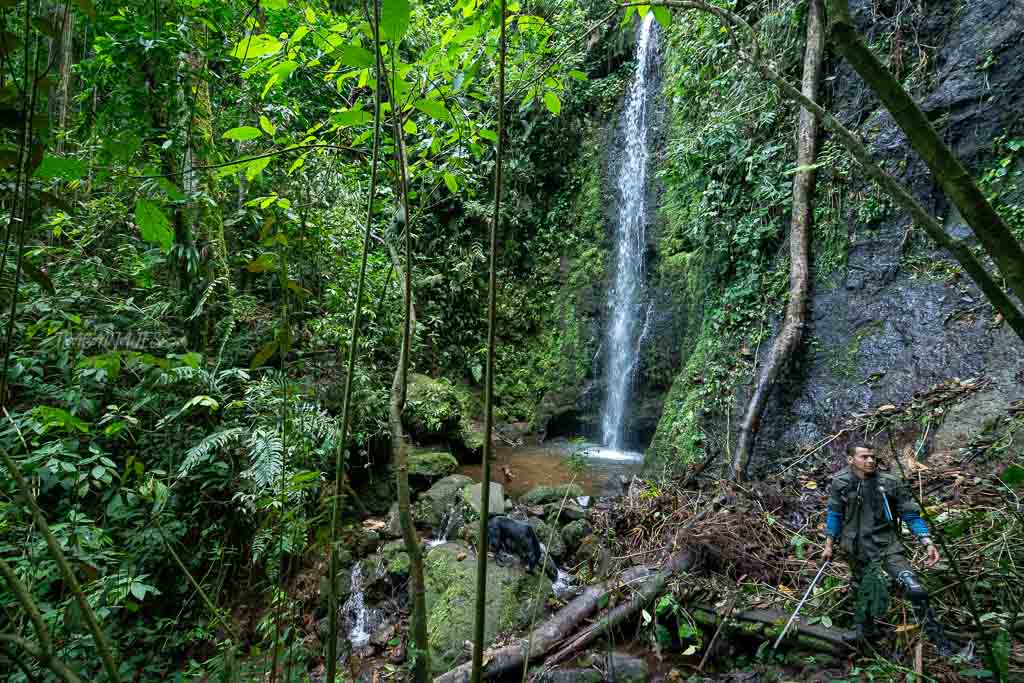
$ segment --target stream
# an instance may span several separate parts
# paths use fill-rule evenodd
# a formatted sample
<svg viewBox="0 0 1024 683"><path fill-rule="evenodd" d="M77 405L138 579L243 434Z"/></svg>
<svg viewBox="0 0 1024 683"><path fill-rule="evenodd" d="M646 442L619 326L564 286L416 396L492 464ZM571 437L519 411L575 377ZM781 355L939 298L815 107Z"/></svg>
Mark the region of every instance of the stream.
<svg viewBox="0 0 1024 683"><path fill-rule="evenodd" d="M614 496L622 493L619 475L629 478L641 471L644 457L641 452L615 450L591 443L559 438L539 444L532 438L521 446L495 445L489 479L502 485L507 495L517 497L538 486L555 486L575 481L587 496ZM460 466L459 472L480 482L482 474L482 464ZM574 474L573 461L583 464L579 472ZM506 469L512 474L511 478L506 477Z"/></svg>

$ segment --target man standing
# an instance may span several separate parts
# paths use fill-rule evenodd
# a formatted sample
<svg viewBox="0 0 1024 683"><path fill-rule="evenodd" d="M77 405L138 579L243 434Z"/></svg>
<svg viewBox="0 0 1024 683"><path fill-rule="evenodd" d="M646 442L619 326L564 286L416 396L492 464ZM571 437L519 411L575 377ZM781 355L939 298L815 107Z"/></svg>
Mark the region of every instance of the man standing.
<svg viewBox="0 0 1024 683"><path fill-rule="evenodd" d="M927 550L926 568L935 565L939 559L939 551L930 538L927 525L920 515L920 510L903 481L889 474L878 472L874 449L869 444L852 442L847 451L848 468L835 476L831 486L828 510L825 548L821 558L825 561L832 559L837 539L850 567L857 600L854 626L858 640L873 632L875 618L884 615L887 605L887 584L881 570L897 581L912 604L918 622L943 656L952 655L952 648L928 601L928 593L918 581L904 554L900 539L900 521L904 522Z"/></svg>

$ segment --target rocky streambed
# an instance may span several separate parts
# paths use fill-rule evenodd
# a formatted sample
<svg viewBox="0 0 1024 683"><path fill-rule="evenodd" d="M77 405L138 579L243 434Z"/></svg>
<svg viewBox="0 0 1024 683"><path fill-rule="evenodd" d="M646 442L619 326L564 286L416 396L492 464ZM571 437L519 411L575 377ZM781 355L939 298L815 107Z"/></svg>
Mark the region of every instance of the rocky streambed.
<svg viewBox="0 0 1024 683"><path fill-rule="evenodd" d="M607 570L610 563L606 543L595 535L587 516L605 503L579 484L536 486L513 497L500 483L491 482L490 514L504 514L529 524L540 538L548 557L535 572L528 572L519 557L488 558L485 636L489 644L527 629L574 595L574 572L586 580ZM477 565L476 542L479 529L481 485L465 474L453 473L429 483L429 477L420 477L411 510L422 541L431 659L434 670L439 674L466 660L473 635ZM339 586L344 602L340 612L339 648L354 678L386 664L405 663L408 651L409 596L408 592L409 558L401 539L396 503L386 517L365 519L357 531L361 539L350 543L347 567L339 575ZM321 608L315 636L310 637L311 648L327 636L327 615ZM327 579L321 581L320 605L327 606Z"/></svg>

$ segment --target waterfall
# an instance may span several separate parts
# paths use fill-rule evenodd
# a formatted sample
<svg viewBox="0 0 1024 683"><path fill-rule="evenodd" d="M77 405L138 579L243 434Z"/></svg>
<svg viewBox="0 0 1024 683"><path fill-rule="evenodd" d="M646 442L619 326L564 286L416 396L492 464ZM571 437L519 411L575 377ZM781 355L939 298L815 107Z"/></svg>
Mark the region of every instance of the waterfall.
<svg viewBox="0 0 1024 683"><path fill-rule="evenodd" d="M647 107L652 90L653 65L656 59L657 38L652 12L648 12L641 27L636 52L636 69L628 91L621 121L624 149L617 180L620 199L616 232L617 257L615 283L609 295L611 313L607 334L607 360L606 364L607 394L602 416L602 434L605 445L613 449L622 449L626 408L639 358L639 320L644 294L644 266L648 148Z"/></svg>
<svg viewBox="0 0 1024 683"><path fill-rule="evenodd" d="M432 548L438 545L445 543L449 540L452 533L463 525L463 519L462 508L458 501L453 501L448 508L442 517L439 527L435 531L437 537L427 541L427 547Z"/></svg>
<svg viewBox="0 0 1024 683"><path fill-rule="evenodd" d="M354 647L363 647L369 642L370 636L368 627L369 617L362 585L362 562L356 562L353 568L351 576L351 596L342 607L343 613L352 621L352 627L349 635L350 641Z"/></svg>

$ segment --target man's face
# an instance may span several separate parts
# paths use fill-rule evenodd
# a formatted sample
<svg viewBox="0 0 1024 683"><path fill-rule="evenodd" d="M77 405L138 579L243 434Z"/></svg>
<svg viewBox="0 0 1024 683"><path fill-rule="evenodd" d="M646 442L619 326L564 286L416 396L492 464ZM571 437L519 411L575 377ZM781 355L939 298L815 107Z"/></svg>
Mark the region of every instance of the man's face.
<svg viewBox="0 0 1024 683"><path fill-rule="evenodd" d="M876 471L876 463L874 451L866 447L857 447L852 456L848 458L849 465L853 473L860 478L867 478L873 476Z"/></svg>

